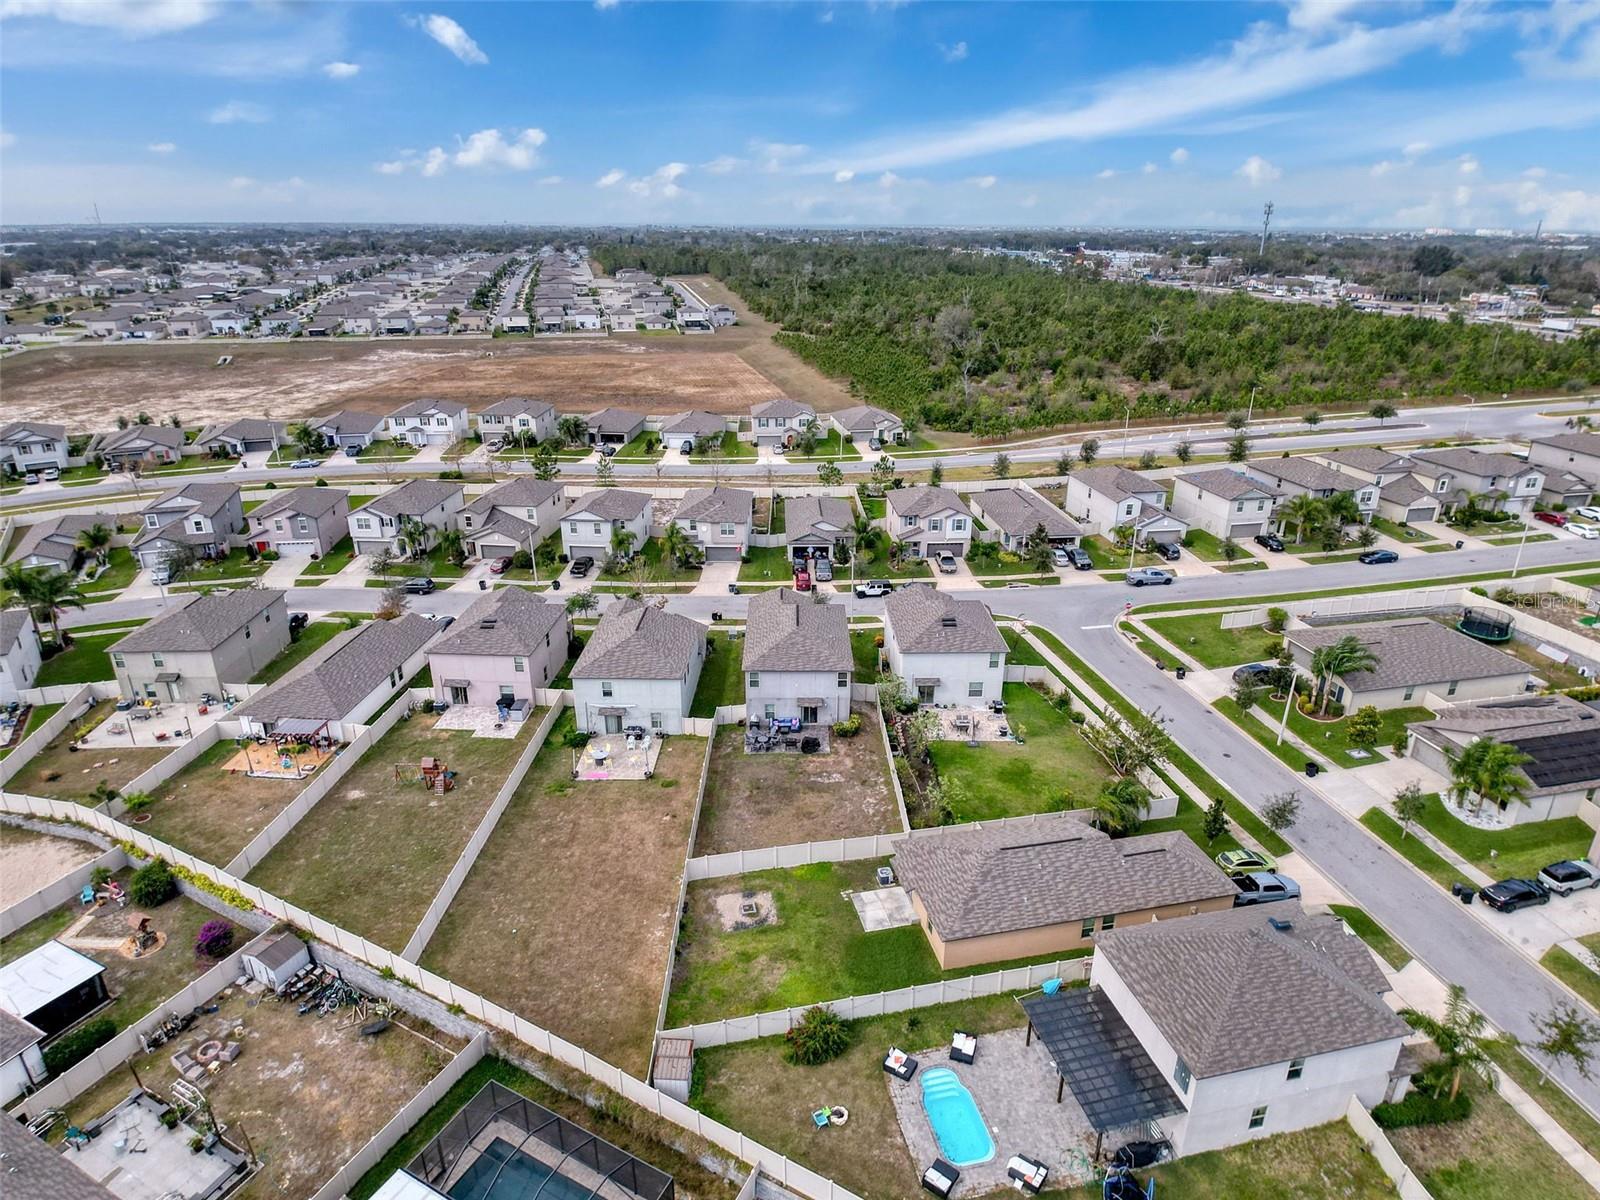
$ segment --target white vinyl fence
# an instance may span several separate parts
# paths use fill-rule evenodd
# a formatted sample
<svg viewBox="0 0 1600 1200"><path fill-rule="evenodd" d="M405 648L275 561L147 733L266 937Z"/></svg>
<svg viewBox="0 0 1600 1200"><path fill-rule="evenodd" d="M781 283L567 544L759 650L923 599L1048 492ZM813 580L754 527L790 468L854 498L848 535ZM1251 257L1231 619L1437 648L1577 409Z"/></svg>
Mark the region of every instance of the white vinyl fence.
<svg viewBox="0 0 1600 1200"><path fill-rule="evenodd" d="M1402 1200L1433 1200L1432 1195L1405 1163L1385 1134L1356 1096L1351 1095L1346 1113L1347 1121L1379 1165L1395 1184Z"/></svg>
<svg viewBox="0 0 1600 1200"><path fill-rule="evenodd" d="M113 848L88 861L28 896L0 911L0 938L7 937L49 911L78 897L83 887L90 883L96 870L103 867L115 873L128 865L127 855L119 848Z"/></svg>
<svg viewBox="0 0 1600 1200"><path fill-rule="evenodd" d="M654 1028L659 1031L665 1019L683 924L682 918L685 908L689 875L686 857L685 868L680 874L679 892L673 912L673 933L663 975L663 981ZM691 855L696 842L702 812L714 743L708 738L703 759L687 843L686 855ZM652 1040L651 1070L653 1073L655 1044Z"/></svg>
<svg viewBox="0 0 1600 1200"><path fill-rule="evenodd" d="M120 789L122 796L152 791L187 767L219 741L222 735L221 721L203 728L200 733L181 742L163 758ZM119 816L126 810L123 801L119 799L112 803L109 810L113 816Z"/></svg>
<svg viewBox="0 0 1600 1200"><path fill-rule="evenodd" d="M75 683L25 689L20 693L22 699L35 704L68 703L84 688L89 689L92 699L99 700L120 696L119 685L113 680L100 680L85 684Z"/></svg>
<svg viewBox="0 0 1600 1200"><path fill-rule="evenodd" d="M902 829L908 831L912 828L899 775L895 765L894 757L881 704L874 702L871 706L890 783L896 802Z"/></svg>
<svg viewBox="0 0 1600 1200"><path fill-rule="evenodd" d="M32 704L59 703L63 706L29 735L4 759L0 761L0 787L9 782L41 751L61 733L80 719L83 712L94 703L94 684L70 685L67 696L59 699L29 699ZM34 693L54 691L59 689L29 689Z"/></svg>
<svg viewBox="0 0 1600 1200"><path fill-rule="evenodd" d="M1033 990L1052 978L1068 983L1087 981L1092 963L1091 955L1031 966L1007 968L984 974L939 981L863 996L820 1002L847 1021L1016 991ZM691 1038L696 1049L783 1035L799 1021L812 1004L758 1014L696 1024L661 1032L660 1037Z"/></svg>
<svg viewBox="0 0 1600 1200"><path fill-rule="evenodd" d="M529 741L443 883L403 951L405 958L419 961L424 948L435 932L515 793L563 710L563 705L558 704L547 711L530 736ZM559 692L558 696L565 700L569 693Z"/></svg>

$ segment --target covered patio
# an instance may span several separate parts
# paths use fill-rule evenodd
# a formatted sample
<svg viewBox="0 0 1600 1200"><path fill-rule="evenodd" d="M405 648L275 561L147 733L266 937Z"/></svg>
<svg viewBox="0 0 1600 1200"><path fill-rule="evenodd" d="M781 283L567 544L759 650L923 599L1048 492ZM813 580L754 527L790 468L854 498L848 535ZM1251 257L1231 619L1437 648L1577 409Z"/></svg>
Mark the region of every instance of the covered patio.
<svg viewBox="0 0 1600 1200"><path fill-rule="evenodd" d="M286 718L276 722L270 734L243 742L240 752L224 763L224 771L243 773L252 777L283 779L303 779L335 755L340 744L329 732L329 721L315 718Z"/></svg>

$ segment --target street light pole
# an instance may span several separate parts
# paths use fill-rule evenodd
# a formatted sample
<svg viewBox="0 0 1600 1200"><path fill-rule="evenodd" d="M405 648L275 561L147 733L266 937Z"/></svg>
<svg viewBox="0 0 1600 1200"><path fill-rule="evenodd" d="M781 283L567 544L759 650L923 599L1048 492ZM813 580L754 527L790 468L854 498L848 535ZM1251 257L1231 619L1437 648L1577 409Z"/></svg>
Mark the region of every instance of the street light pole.
<svg viewBox="0 0 1600 1200"><path fill-rule="evenodd" d="M1521 559L1531 525L1524 519L1522 536L1518 544L1518 550L1511 573L1511 577L1516 578L1519 572Z"/></svg>

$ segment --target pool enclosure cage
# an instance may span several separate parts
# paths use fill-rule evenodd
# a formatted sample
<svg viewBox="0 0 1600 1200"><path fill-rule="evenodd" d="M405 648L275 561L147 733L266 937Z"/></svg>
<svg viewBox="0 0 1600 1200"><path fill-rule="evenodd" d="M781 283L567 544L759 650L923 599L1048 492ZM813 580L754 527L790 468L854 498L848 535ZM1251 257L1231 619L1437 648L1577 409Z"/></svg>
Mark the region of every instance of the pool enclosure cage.
<svg viewBox="0 0 1600 1200"><path fill-rule="evenodd" d="M674 1178L496 1081L490 1081L455 1115L406 1167L408 1173L441 1192L449 1192L469 1174L474 1178L467 1188L473 1197L510 1200L674 1200ZM520 1157L540 1165L519 1170L513 1161Z"/></svg>
<svg viewBox="0 0 1600 1200"><path fill-rule="evenodd" d="M1513 623L1511 616L1495 611L1469 607L1465 609L1457 623L1457 630L1477 639L1488 642L1504 642L1511 639Z"/></svg>

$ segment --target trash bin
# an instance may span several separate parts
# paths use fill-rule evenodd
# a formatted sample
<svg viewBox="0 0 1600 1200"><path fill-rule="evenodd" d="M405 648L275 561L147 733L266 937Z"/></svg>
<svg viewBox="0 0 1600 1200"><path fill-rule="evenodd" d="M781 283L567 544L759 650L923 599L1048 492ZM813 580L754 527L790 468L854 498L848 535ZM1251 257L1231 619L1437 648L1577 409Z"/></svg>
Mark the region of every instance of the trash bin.
<svg viewBox="0 0 1600 1200"><path fill-rule="evenodd" d="M1308 760L1305 764L1305 774L1308 778L1317 776L1320 771L1320 766L1317 762Z"/></svg>
<svg viewBox="0 0 1600 1200"><path fill-rule="evenodd" d="M1177 679L1182 680L1186 678L1187 668L1181 664L1175 667L1175 674Z"/></svg>
<svg viewBox="0 0 1600 1200"><path fill-rule="evenodd" d="M1464 544L1463 540L1458 539L1454 543L1454 549L1459 550L1463 548Z"/></svg>
<svg viewBox="0 0 1600 1200"><path fill-rule="evenodd" d="M1464 905L1471 905L1476 891L1472 885L1459 881L1451 885L1452 893L1457 896Z"/></svg>
<svg viewBox="0 0 1600 1200"><path fill-rule="evenodd" d="M561 584L559 580L553 580L551 583L551 591L557 591L561 590Z"/></svg>
<svg viewBox="0 0 1600 1200"><path fill-rule="evenodd" d="M480 590L488 590L488 580L480 578L478 582Z"/></svg>
<svg viewBox="0 0 1600 1200"><path fill-rule="evenodd" d="M720 623L722 619L722 613L719 611L713 611L711 614L711 619L713 623Z"/></svg>

